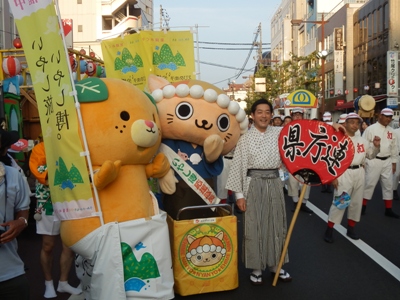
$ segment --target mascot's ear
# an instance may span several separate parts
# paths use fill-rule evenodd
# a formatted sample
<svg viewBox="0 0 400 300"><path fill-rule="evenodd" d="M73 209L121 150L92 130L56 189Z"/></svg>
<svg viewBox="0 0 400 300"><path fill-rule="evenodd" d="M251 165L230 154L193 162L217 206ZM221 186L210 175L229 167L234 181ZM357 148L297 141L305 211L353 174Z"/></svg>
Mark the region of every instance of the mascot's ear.
<svg viewBox="0 0 400 300"><path fill-rule="evenodd" d="M108 99L108 90L106 85L102 79L96 78L87 78L82 80L75 84L76 90L77 90L78 102L83 103L95 102L99 102L104 101Z"/></svg>
<svg viewBox="0 0 400 300"><path fill-rule="evenodd" d="M170 82L164 78L159 76L153 75L155 74L150 74L147 81L147 89L151 94L154 90L159 89L161 89L166 86L170 84Z"/></svg>
<svg viewBox="0 0 400 300"><path fill-rule="evenodd" d="M152 103L156 108L156 109L158 113L158 109L156 103L156 102L152 95L144 91L144 92L148 98L149 98Z"/></svg>

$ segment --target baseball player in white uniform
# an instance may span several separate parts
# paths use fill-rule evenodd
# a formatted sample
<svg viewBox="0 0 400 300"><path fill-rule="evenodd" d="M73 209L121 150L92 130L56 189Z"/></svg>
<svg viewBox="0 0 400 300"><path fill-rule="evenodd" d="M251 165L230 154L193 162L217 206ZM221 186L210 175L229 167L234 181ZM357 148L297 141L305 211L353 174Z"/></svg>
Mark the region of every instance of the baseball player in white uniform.
<svg viewBox="0 0 400 300"><path fill-rule="evenodd" d="M366 158L371 159L375 158L380 150L380 138L375 136L372 143L367 141L362 137L355 134L358 130L362 122L362 118L357 113L349 113L347 116L343 125L346 129L348 135L352 140L354 147L354 157L350 166L343 174L332 182L334 189L334 200L329 212L327 228L324 236L324 240L329 243L333 243L333 230L334 224L341 224L346 207L339 204L341 203L335 203L335 199L345 192L350 196L350 203L347 207L347 217L348 221L347 230L347 236L355 240L359 239L358 235L354 232L355 223L360 221L363 198L363 194L365 179L365 174L364 165Z"/></svg>
<svg viewBox="0 0 400 300"><path fill-rule="evenodd" d="M396 171L394 175L393 173L393 200L399 200L399 196L397 191L399 183L400 175L400 125L399 123L399 127L395 129L394 130L395 135L397 142L397 147L399 155L399 157L396 164ZM400 120L399 118L399 122L400 124Z"/></svg>
<svg viewBox="0 0 400 300"><path fill-rule="evenodd" d="M392 128L388 126L392 120L393 114L393 110L389 108L383 108L376 123L371 125L364 131L363 136L368 142L372 142L375 136L381 137L380 150L375 159L369 160L366 161L365 168L366 173L363 200L362 214L365 214L367 202L371 199L376 185L379 179L381 185L383 198L385 205L385 216L396 218L399 218L399 215L392 211L393 187L393 175L396 171L396 164L399 156L396 138Z"/></svg>
<svg viewBox="0 0 400 300"><path fill-rule="evenodd" d="M288 194L293 200L294 204L294 208L293 211L296 207L299 199L299 190L302 186L303 185L299 182L303 180L302 179L301 176L297 175L296 178L292 176L294 175L289 174L288 185ZM310 186L307 186L304 197L304 199L301 206L301 211L311 214L314 212L306 206L306 204L309 198L310 192ZM304 111L304 109L296 107L291 110L291 114L292 120L298 120L303 119Z"/></svg>

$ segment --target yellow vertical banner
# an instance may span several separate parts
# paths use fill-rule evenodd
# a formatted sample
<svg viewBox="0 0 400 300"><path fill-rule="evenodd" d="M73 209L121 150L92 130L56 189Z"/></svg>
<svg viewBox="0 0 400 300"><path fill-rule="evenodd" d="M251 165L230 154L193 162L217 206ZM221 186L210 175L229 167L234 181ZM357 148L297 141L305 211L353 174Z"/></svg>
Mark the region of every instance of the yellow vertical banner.
<svg viewBox="0 0 400 300"><path fill-rule="evenodd" d="M195 70L194 49L193 34L189 31L140 31L140 33L103 41L102 46L103 57L107 74L107 77L118 78L128 81L143 90L146 85L149 74L153 74L164 77L171 82L175 82L184 80L195 79Z"/></svg>
<svg viewBox="0 0 400 300"><path fill-rule="evenodd" d="M81 154L83 150L79 135L79 128L73 93L73 88L65 49L53 1L49 0L29 1L9 1L10 6L22 41L23 41L25 54L31 75L38 107L42 131L45 145L49 184L55 215L62 220L90 217L94 211L94 205L90 182L85 159Z"/></svg>
<svg viewBox="0 0 400 300"><path fill-rule="evenodd" d="M134 34L103 41L101 44L104 64L108 79L109 78L118 78L131 83L143 90L146 83L147 74L145 66L149 66L149 62L144 61L145 58L143 52L140 41L139 34Z"/></svg>

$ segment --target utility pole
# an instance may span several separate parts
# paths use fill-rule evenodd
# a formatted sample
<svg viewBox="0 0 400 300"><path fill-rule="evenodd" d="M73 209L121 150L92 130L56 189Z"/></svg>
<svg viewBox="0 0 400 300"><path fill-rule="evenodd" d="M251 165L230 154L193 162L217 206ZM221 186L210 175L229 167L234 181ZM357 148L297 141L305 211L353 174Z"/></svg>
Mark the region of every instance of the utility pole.
<svg viewBox="0 0 400 300"><path fill-rule="evenodd" d="M258 63L260 69L262 62L262 30L261 23L260 21L258 28L257 33L259 36L258 53Z"/></svg>
<svg viewBox="0 0 400 300"><path fill-rule="evenodd" d="M168 14L166 10L162 8L162 5L160 5L160 30L164 29L163 28L163 21L165 24L166 30L169 30L169 21L170 19Z"/></svg>

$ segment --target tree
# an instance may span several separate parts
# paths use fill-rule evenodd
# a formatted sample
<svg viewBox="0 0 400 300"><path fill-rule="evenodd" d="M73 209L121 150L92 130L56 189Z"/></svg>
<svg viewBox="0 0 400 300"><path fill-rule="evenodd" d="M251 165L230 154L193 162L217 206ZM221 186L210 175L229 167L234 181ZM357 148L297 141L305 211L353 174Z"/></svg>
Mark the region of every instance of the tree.
<svg viewBox="0 0 400 300"><path fill-rule="evenodd" d="M258 69L254 76L256 78L266 78L266 92L257 92L248 93L246 113L250 114L251 105L257 100L263 98L272 102L276 97L285 93L290 93L298 89L305 89L317 96L320 89L319 85L320 81L318 74L320 67L317 56L317 52L314 52L307 56L298 56L291 54L291 60L284 61L280 64L270 65L265 66L261 65ZM252 90L255 91L255 84L253 81Z"/></svg>

